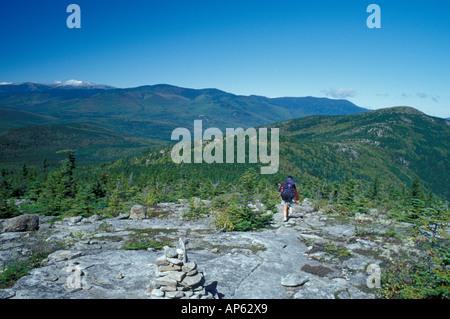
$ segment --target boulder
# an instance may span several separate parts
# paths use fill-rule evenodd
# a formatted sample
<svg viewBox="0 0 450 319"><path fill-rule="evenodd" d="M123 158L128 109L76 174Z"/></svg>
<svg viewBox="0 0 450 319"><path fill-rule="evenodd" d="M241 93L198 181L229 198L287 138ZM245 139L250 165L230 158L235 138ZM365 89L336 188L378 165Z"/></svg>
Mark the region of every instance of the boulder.
<svg viewBox="0 0 450 319"><path fill-rule="evenodd" d="M15 296L15 291L11 289L0 289L0 299L7 299Z"/></svg>
<svg viewBox="0 0 450 319"><path fill-rule="evenodd" d="M88 218L88 221L92 223L93 222L100 221L101 219L101 217L97 214L96 214L92 215L92 216Z"/></svg>
<svg viewBox="0 0 450 319"><path fill-rule="evenodd" d="M83 219L83 217L81 216L77 216L73 217L67 217L63 219L63 222L71 226L72 226L82 221Z"/></svg>
<svg viewBox="0 0 450 319"><path fill-rule="evenodd" d="M3 225L3 232L22 232L27 231L38 230L39 228L39 217L36 215L26 214L7 220Z"/></svg>
<svg viewBox="0 0 450 319"><path fill-rule="evenodd" d="M119 220L129 219L130 217L130 213L120 213L122 214L118 214L120 215L115 218Z"/></svg>
<svg viewBox="0 0 450 319"><path fill-rule="evenodd" d="M134 220L138 219L142 219L146 218L147 214L146 213L146 209L144 206L140 205L135 205L131 207L129 218Z"/></svg>

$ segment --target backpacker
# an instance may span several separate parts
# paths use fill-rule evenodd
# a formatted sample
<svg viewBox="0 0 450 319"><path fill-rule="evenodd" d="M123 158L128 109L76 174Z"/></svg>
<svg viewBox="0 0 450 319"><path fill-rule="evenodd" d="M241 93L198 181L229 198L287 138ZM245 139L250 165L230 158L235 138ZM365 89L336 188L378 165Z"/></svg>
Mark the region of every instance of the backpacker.
<svg viewBox="0 0 450 319"><path fill-rule="evenodd" d="M287 178L283 186L283 188L281 192L281 198L285 201L290 201L294 198L295 194L295 192L294 188L295 182L293 179L289 178Z"/></svg>

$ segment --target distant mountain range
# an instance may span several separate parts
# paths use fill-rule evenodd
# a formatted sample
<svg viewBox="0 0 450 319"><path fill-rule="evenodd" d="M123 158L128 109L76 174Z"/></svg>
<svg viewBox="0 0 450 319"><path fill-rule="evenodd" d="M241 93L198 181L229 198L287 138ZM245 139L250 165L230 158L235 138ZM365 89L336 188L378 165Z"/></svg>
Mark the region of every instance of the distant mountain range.
<svg viewBox="0 0 450 319"><path fill-rule="evenodd" d="M79 81L70 81L53 85L30 83L0 85L0 106L10 115L0 117L0 123L3 130L23 125L36 124L50 123L61 125L77 123L87 123L109 129L122 134L153 139L170 140L171 132L178 127L192 128L194 119L202 119L205 126L221 128L238 127L247 128L310 115L338 115L358 113L368 111L346 100L337 100L324 98L304 97L269 98L260 96L246 96L236 95L215 89L190 89L167 85L144 86L135 88L121 89ZM24 124L18 120L24 115ZM10 122L10 116L14 117L16 121ZM21 113L13 115L13 109Z"/></svg>
<svg viewBox="0 0 450 319"><path fill-rule="evenodd" d="M91 83L91 82L75 80L69 80L64 82L58 81L52 84L46 84L29 82L17 83L0 83L0 93L15 93L36 92L40 92L52 90L57 89L99 89L103 90L110 89L114 89L114 87L106 85L98 84Z"/></svg>

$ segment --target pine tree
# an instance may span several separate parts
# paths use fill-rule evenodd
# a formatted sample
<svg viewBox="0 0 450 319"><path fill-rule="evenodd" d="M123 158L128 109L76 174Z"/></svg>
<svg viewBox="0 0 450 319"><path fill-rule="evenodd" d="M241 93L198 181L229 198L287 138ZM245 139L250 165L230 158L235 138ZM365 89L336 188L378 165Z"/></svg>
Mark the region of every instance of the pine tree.
<svg viewBox="0 0 450 319"><path fill-rule="evenodd" d="M14 217L17 213L17 209L14 204L14 199L11 199L12 193L12 187L11 182L6 173L2 172L2 176L0 178L0 218L9 218Z"/></svg>
<svg viewBox="0 0 450 319"><path fill-rule="evenodd" d="M379 195L379 183L378 176L376 176L373 180L373 182L372 182L369 194L369 198L373 200L374 200L378 199Z"/></svg>
<svg viewBox="0 0 450 319"><path fill-rule="evenodd" d="M67 158L63 162L61 169L61 179L64 186L64 198L74 198L76 194L76 183L75 178L76 160L74 152L71 150L59 151L59 153L68 153Z"/></svg>
<svg viewBox="0 0 450 319"><path fill-rule="evenodd" d="M424 190L418 177L416 177L413 181L410 192L410 202L413 208L414 213L419 213L425 206L425 195Z"/></svg>
<svg viewBox="0 0 450 319"><path fill-rule="evenodd" d="M60 153L67 153L67 157L59 168L50 172L43 184L43 188L36 203L35 209L39 212L45 212L54 215L59 215L68 212L73 205L73 199L76 197L77 189L76 160L74 152L70 150L57 152Z"/></svg>
<svg viewBox="0 0 450 319"><path fill-rule="evenodd" d="M44 174L47 173L48 167L49 166L46 158L44 158L42 162L42 170Z"/></svg>

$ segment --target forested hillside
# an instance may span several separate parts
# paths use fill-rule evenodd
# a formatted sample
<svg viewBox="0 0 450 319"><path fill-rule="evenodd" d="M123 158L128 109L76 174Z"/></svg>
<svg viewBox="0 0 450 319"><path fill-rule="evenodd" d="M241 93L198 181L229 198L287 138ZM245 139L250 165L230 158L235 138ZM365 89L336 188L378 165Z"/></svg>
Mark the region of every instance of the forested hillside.
<svg viewBox="0 0 450 319"><path fill-rule="evenodd" d="M427 188L446 199L450 199L450 177L448 173L450 169L449 148L450 150L450 121L428 116L412 108L404 107L397 107L346 116L320 117L303 118L272 125L280 127L282 139L280 154L282 169L300 175L319 177L331 182L346 180L353 178L369 181L376 179L382 183L409 184L418 176Z"/></svg>
<svg viewBox="0 0 450 319"><path fill-rule="evenodd" d="M68 149L73 150L77 155L78 160L83 163L96 163L120 158L126 156L139 153L151 147L159 147L168 143L162 141L126 136L107 129L88 124L77 124L59 125L52 124L48 125L35 125L16 127L0 133L0 163L10 166L20 165L24 163L34 165L41 163L45 158L49 164L55 165L65 157L56 153L61 150Z"/></svg>
<svg viewBox="0 0 450 319"><path fill-rule="evenodd" d="M93 166L83 167L78 160L83 154L67 150L68 158L58 168L51 170L43 166L30 167L25 164L18 169L2 169L2 213L4 217L24 212L50 213L54 215L79 214L87 215L95 213L117 214L126 209L133 203L142 202L149 205L161 202L197 196L208 199L221 195L250 192L250 197L260 196L267 201L278 200L276 188L289 173L297 179L300 194L304 197L341 202L345 198L362 209L368 205L398 205L407 204L411 189L416 189L421 205L438 197L444 200L449 199L449 162L448 158L450 127L446 120L429 117L411 108L393 108L345 116L317 116L277 123L271 126L280 127L280 170L274 175L259 175L259 164L205 164L173 164L170 154L171 147L150 150L141 154ZM33 202L22 209L15 206L10 198L27 198ZM71 144L60 143L62 151ZM113 133L110 138L118 138Z"/></svg>

